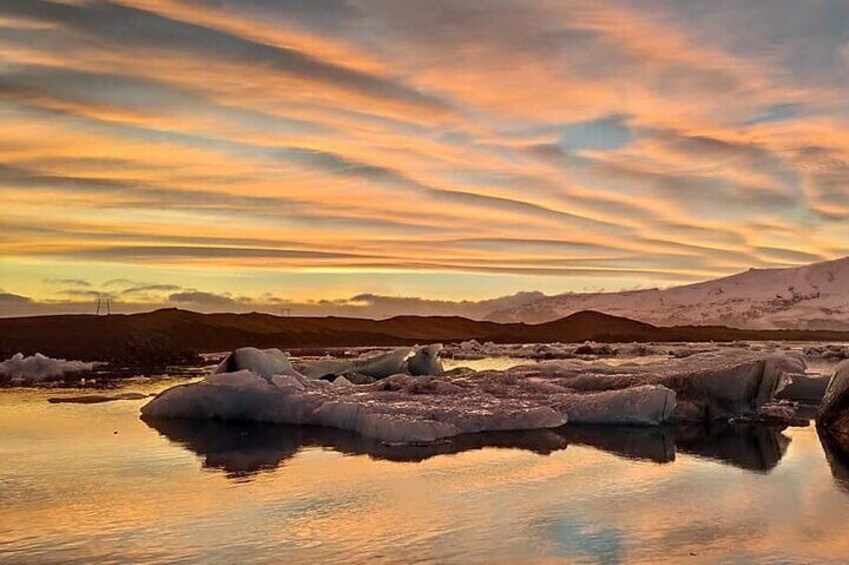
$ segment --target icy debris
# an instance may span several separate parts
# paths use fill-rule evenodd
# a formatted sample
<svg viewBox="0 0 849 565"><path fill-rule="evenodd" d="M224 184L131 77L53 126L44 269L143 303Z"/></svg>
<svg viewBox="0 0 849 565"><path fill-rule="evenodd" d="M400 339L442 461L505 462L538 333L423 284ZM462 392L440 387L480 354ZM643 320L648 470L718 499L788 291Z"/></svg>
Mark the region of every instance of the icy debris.
<svg viewBox="0 0 849 565"><path fill-rule="evenodd" d="M215 373L232 373L244 370L249 370L267 379L278 374L288 374L295 375L300 374L291 365L288 354L274 348L261 350L253 347L243 347L235 350L228 355L215 370Z"/></svg>
<svg viewBox="0 0 849 565"><path fill-rule="evenodd" d="M459 349L462 351L466 351L479 352L483 350L483 346L476 340L472 339L473 340L464 341L459 344Z"/></svg>
<svg viewBox="0 0 849 565"><path fill-rule="evenodd" d="M576 355L588 355L607 356L611 356L615 354L612 348L606 344L597 344L593 342L586 342L582 345L577 347L573 352Z"/></svg>
<svg viewBox="0 0 849 565"><path fill-rule="evenodd" d="M70 373L93 370L95 364L85 362L51 358L38 353L32 356L24 357L23 353L18 353L0 364L0 374L10 377L13 381L34 382L62 378L66 373Z"/></svg>
<svg viewBox="0 0 849 565"><path fill-rule="evenodd" d="M638 357L650 355L666 355L668 351L651 345L634 343L618 344L601 344L593 342L586 342L580 345L556 342L546 343L498 344L488 341L482 345L474 340L470 340L448 345L445 349L444 353L446 357L461 360L480 359L484 357L510 357L539 360L569 359L579 357L586 359L612 357ZM687 347L681 351L690 351Z"/></svg>
<svg viewBox="0 0 849 565"><path fill-rule="evenodd" d="M845 359L849 359L849 346L836 344L825 344L827 345L805 347L804 354L807 357L816 358L820 358L837 361Z"/></svg>
<svg viewBox="0 0 849 565"><path fill-rule="evenodd" d="M614 365L598 362L588 364L579 360L567 360L547 361L519 366L510 371L517 375L542 375L560 381L562 385L581 391L614 390L649 384L662 385L676 392L678 406L673 420L684 421L725 418L750 412L771 399L791 381L791 372L798 369L799 360L793 357L756 354L745 351L727 350L722 352L712 352L642 364Z"/></svg>

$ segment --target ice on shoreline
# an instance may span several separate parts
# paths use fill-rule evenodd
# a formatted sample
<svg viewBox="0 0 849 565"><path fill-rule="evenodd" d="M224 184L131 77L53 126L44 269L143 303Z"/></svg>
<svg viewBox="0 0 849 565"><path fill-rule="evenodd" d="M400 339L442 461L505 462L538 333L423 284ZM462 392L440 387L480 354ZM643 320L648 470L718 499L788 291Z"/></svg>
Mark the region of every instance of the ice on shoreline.
<svg viewBox="0 0 849 565"><path fill-rule="evenodd" d="M32 356L25 357L22 353L17 353L7 360L0 363L0 374L8 376L13 380L24 382L39 382L63 377L65 374L86 371L91 371L94 367L94 363L62 359L54 359L38 353Z"/></svg>

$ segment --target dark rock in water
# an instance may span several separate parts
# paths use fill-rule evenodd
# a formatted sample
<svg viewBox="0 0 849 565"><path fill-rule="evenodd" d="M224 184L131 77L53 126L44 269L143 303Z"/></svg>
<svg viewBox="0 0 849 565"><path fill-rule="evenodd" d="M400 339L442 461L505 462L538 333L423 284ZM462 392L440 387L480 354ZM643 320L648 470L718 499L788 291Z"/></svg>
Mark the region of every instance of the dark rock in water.
<svg viewBox="0 0 849 565"><path fill-rule="evenodd" d="M362 385L374 383L378 380L374 377L367 375L356 373L351 373L343 375L347 380L353 384L358 385Z"/></svg>
<svg viewBox="0 0 849 565"><path fill-rule="evenodd" d="M52 404L66 403L81 404L92 404L123 400L140 400L148 397L148 394L140 393L129 392L112 395L98 394L93 394L73 396L64 396L48 398L48 402Z"/></svg>
<svg viewBox="0 0 849 565"><path fill-rule="evenodd" d="M810 377L803 375L792 375L792 382L777 394L777 398L789 400L819 404L823 398L830 379L824 376Z"/></svg>
<svg viewBox="0 0 849 565"><path fill-rule="evenodd" d="M744 423L777 426L807 427L810 423L808 419L799 414L796 404L789 401L779 401L765 404L755 411L732 418L728 421L733 424Z"/></svg>
<svg viewBox="0 0 849 565"><path fill-rule="evenodd" d="M843 361L837 368L829 383L817 417L817 425L827 431L829 435L841 443L849 444L849 361Z"/></svg>
<svg viewBox="0 0 849 565"><path fill-rule="evenodd" d="M579 355L588 355L611 356L616 354L610 346L605 344L603 345L584 344L574 349L574 354Z"/></svg>

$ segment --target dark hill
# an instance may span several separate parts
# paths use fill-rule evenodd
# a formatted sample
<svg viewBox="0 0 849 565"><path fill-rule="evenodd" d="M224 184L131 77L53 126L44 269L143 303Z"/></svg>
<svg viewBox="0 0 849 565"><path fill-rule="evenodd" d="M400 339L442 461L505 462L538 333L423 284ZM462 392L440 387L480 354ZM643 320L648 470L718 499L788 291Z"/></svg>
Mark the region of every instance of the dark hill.
<svg viewBox="0 0 849 565"><path fill-rule="evenodd" d="M241 346L276 347L287 349L376 345L381 346L436 342L448 342L472 339L505 343L600 341L605 342L769 340L849 341L849 332L811 331L760 331L698 326L663 328L625 318L589 311L580 312L558 320L536 325L517 323L504 324L453 317L400 316L383 320L331 317L283 317L265 314L205 314L175 309L165 309L141 314L100 316L88 315L66 315L14 318L0 318L0 353L5 357L18 352L88 360L121 360L148 359L152 362L175 362L190 354L230 350Z"/></svg>

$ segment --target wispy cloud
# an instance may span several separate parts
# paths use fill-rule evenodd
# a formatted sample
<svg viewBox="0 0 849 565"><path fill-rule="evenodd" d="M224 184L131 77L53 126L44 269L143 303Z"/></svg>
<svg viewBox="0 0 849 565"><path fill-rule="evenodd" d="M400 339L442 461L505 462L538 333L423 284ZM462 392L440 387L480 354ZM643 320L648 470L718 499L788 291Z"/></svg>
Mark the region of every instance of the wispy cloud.
<svg viewBox="0 0 849 565"><path fill-rule="evenodd" d="M168 295L210 292L234 308L282 285L299 296L413 295L499 296L524 288L577 291L588 285L615 288L687 282L756 267L795 264L849 254L849 119L847 26L844 0L755 0L744 3L702 3L677 0L464 1L334 0L283 2L220 0L0 1L0 47L5 55L0 74L0 186L4 192L3 255L9 266L3 280L10 294L62 301L70 290L110 292L138 302L168 303Z"/></svg>

